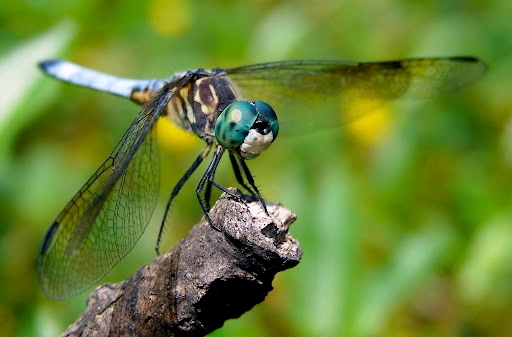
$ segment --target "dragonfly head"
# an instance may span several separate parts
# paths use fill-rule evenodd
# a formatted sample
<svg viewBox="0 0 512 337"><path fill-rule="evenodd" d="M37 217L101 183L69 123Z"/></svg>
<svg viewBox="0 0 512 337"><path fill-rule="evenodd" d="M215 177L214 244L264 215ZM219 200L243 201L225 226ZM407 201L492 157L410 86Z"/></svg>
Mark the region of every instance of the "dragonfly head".
<svg viewBox="0 0 512 337"><path fill-rule="evenodd" d="M215 136L220 145L227 149L236 150L241 157L245 159L252 159L256 157L267 148L276 139L279 128L276 114L272 108L266 103L262 101L247 102L245 101L237 101L227 106L217 119L215 127Z"/></svg>

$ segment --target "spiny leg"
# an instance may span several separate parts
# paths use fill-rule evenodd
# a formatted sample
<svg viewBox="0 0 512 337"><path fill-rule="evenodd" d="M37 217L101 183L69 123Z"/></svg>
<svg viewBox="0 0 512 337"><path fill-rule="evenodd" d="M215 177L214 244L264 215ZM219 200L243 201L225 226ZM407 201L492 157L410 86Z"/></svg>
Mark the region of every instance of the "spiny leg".
<svg viewBox="0 0 512 337"><path fill-rule="evenodd" d="M213 180L214 175L219 163L222 156L225 150L222 146L218 145L214 154L211 162L206 171L201 178L198 184L196 191L196 195L202 208L206 218L212 227L220 232L220 228L214 223L209 215L209 210L205 201L201 196L201 193L205 187L206 182L207 183L216 187L223 192L228 194L239 201L244 202L241 198Z"/></svg>
<svg viewBox="0 0 512 337"><path fill-rule="evenodd" d="M257 198L257 194L248 186L245 183L235 156L233 152L229 151L229 156L231 163L237 182L247 191L254 197ZM204 196L205 204L209 211L210 206L212 186L214 185L223 191L225 189L221 186L220 186L214 182L214 177L213 175L207 180Z"/></svg>
<svg viewBox="0 0 512 337"><path fill-rule="evenodd" d="M249 169L245 162L245 160L241 158L237 158L239 159L238 161L242 167L243 170L248 182L250 185L254 190L258 199L262 205L266 214L270 216L266 207L265 201L264 200L255 184L252 174L251 174Z"/></svg>
<svg viewBox="0 0 512 337"><path fill-rule="evenodd" d="M195 160L189 168L175 186L167 203L158 236L156 244L155 249L159 256L159 247L163 233L166 221L170 208L171 204L173 200L177 195L185 183L190 177L201 163L204 159L209 153L211 149L213 144L209 143L203 151Z"/></svg>
<svg viewBox="0 0 512 337"><path fill-rule="evenodd" d="M242 175L236 158L234 154L230 150L229 155L229 156L231 163L237 182L247 191L254 197L257 197L257 194L248 186L245 183Z"/></svg>
<svg viewBox="0 0 512 337"><path fill-rule="evenodd" d="M209 179L206 185L204 196L204 198L206 205L207 209L210 210L210 203L211 199L212 185Z"/></svg>
<svg viewBox="0 0 512 337"><path fill-rule="evenodd" d="M208 179L207 188L212 186L212 185L216 187L223 192L228 194L232 197L236 199L236 200L245 204L244 200L239 196L240 195L235 194L223 186L218 183L214 180L214 174L215 176L217 166L216 165L209 176L208 174ZM218 149L218 151L222 151L222 153L224 149L220 146L218 146L222 148L222 150ZM220 163L220 159L219 157L219 161Z"/></svg>
<svg viewBox="0 0 512 337"><path fill-rule="evenodd" d="M216 150L210 163L207 169L201 178L196 189L196 195L199 201L201 207L206 218L212 227L218 231L220 231L220 228L216 226L212 220L209 215L209 210L205 201L201 196L201 193L207 180L210 183L209 177L214 174L217 167L224 152L224 148L221 146L217 146Z"/></svg>

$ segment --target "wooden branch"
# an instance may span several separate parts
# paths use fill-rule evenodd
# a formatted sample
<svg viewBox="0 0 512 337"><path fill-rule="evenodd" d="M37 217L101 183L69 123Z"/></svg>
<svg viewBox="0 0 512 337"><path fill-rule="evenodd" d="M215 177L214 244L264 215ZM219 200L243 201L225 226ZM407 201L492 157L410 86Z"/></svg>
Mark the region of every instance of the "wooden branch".
<svg viewBox="0 0 512 337"><path fill-rule="evenodd" d="M271 283L276 273L299 264L302 252L298 242L287 231L296 216L282 206L268 203L267 208L272 217L265 214L259 202L244 203L224 193L209 213L212 219L223 231L216 231L204 220L192 228L189 234L173 248L136 272L130 279L117 284L100 286L88 298L86 311L68 329L62 336L203 336L222 326L225 320L238 317L263 300L272 287ZM229 189L235 194L240 195L237 189Z"/></svg>

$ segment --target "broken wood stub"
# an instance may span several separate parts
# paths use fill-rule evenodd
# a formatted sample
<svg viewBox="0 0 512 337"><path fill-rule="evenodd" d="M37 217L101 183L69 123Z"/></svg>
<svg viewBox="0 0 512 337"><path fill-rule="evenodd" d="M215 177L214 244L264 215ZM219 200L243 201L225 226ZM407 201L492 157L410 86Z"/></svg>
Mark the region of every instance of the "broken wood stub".
<svg viewBox="0 0 512 337"><path fill-rule="evenodd" d="M272 287L272 281L276 273L292 267L298 264L302 254L299 244L288 232L289 227L296 218L294 214L280 205L266 204L271 217L265 214L259 202L246 202L224 193L209 213L211 218L221 231L216 230L205 220L194 226L186 237L170 250L139 270L128 280L115 285L105 285L97 288L88 300L87 309L66 332L64 336L99 336L103 335L120 336L203 336L222 326L227 319L238 317L263 300ZM236 189L229 189L233 193L243 198Z"/></svg>

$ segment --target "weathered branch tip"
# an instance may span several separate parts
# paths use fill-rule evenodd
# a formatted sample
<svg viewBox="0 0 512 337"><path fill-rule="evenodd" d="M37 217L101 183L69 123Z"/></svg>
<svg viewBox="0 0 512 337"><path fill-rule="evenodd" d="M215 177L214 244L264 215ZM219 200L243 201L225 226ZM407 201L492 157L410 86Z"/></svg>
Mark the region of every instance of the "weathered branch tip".
<svg viewBox="0 0 512 337"><path fill-rule="evenodd" d="M223 231L216 231L204 220L192 228L188 235L170 250L136 272L130 279L117 284L100 286L89 297L86 310L68 329L62 336L203 336L222 326L225 320L238 317L263 300L272 287L271 283L276 273L292 267L299 263L302 253L298 241L291 237L288 231L296 216L281 205L267 203L267 208L271 216L267 217L260 203L250 200L235 189L229 189L232 193L241 197L237 198L224 193L210 211L211 218Z"/></svg>

